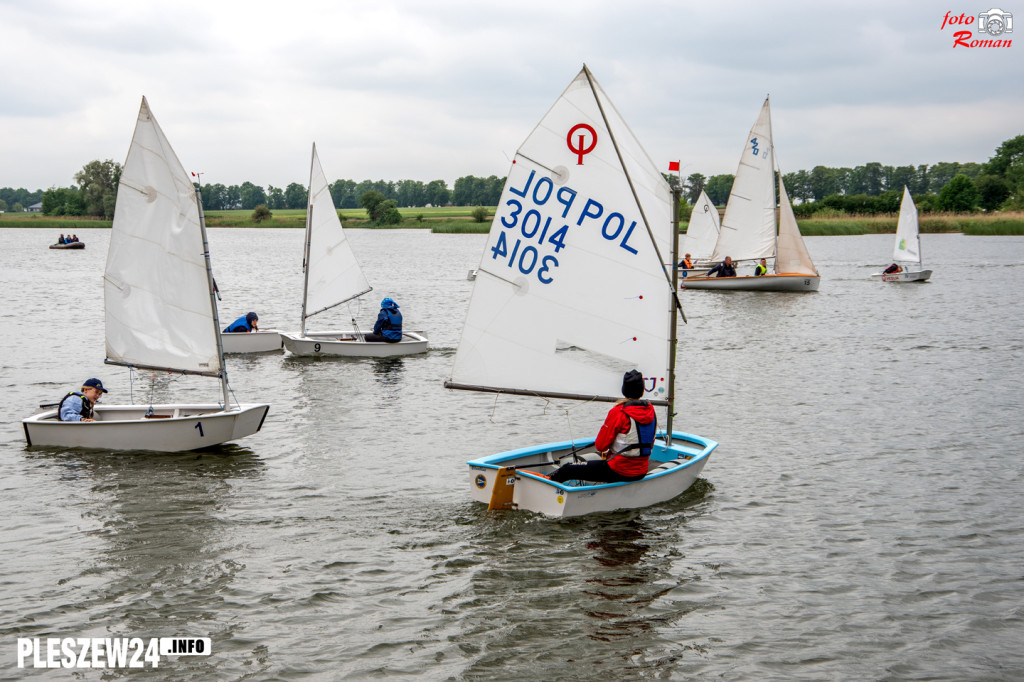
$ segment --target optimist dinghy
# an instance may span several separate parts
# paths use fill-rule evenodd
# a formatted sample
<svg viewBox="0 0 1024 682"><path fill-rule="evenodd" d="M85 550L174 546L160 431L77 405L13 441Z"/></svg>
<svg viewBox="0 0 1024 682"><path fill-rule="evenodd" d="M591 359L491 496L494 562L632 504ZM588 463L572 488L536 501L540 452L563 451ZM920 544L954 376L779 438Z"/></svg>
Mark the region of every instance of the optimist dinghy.
<svg viewBox="0 0 1024 682"><path fill-rule="evenodd" d="M593 440L533 445L468 461L471 497L496 509L520 509L561 517L653 505L678 496L694 483L717 445L713 440L672 430L677 312L677 270L678 196L673 196L669 186L585 65L515 154L477 273L467 317L446 388L579 400L617 401L624 371L639 369L646 380L644 398L667 409L667 427L655 440L647 476L639 481L595 485L582 481L553 482L547 476L561 463L593 456Z"/></svg>
<svg viewBox="0 0 1024 682"><path fill-rule="evenodd" d="M314 143L312 155L305 244L303 300L299 333L281 332L282 344L292 354L302 356L390 357L426 352L429 340L419 332L404 331L402 340L394 343L366 342L365 335L372 332L359 330L354 320L352 330L307 332L306 321L313 316L369 293L372 289L365 277L347 239L339 218Z"/></svg>
<svg viewBox="0 0 1024 682"><path fill-rule="evenodd" d="M222 390L222 404L96 405L93 422L60 422L56 409L47 410L22 421L28 445L176 452L204 448L248 436L260 430L269 409L269 404L231 404L205 227L200 198L143 97L133 138L120 179L104 276L106 364L220 378Z"/></svg>
<svg viewBox="0 0 1024 682"><path fill-rule="evenodd" d="M902 264L902 271L893 273L878 273L872 274L872 278L887 282L924 282L931 277L932 271L923 269L922 262L918 215L916 207L906 185L902 199L893 254L893 261L898 264Z"/></svg>

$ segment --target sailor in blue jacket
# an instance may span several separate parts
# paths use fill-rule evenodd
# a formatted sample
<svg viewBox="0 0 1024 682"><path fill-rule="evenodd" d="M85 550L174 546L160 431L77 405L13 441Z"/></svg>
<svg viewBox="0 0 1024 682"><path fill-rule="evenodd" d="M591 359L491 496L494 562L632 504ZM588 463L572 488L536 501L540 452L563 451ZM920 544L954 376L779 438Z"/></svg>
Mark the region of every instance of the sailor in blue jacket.
<svg viewBox="0 0 1024 682"><path fill-rule="evenodd" d="M245 333L254 331L258 331L258 315L254 312L250 312L245 315L237 319L224 329L224 333L233 333L240 332Z"/></svg>
<svg viewBox="0 0 1024 682"><path fill-rule="evenodd" d="M91 378L83 383L82 390L69 392L60 402L58 406L58 421L76 421L93 422L93 405L99 401L102 394L107 392L99 379Z"/></svg>
<svg viewBox="0 0 1024 682"><path fill-rule="evenodd" d="M399 311L399 305L390 298L386 297L381 302L381 308L372 334L367 334L364 339L368 342L383 342L394 343L402 340L402 315Z"/></svg>

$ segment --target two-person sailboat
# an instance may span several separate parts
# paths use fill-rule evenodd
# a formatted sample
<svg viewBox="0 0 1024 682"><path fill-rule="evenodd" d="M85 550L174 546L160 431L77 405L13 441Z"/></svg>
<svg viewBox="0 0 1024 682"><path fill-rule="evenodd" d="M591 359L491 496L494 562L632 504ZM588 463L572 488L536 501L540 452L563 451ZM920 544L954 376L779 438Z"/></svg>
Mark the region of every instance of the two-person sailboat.
<svg viewBox="0 0 1024 682"><path fill-rule="evenodd" d="M699 436L672 431L676 348L676 319L682 311L676 293L678 199L585 65L515 154L477 273L472 296L447 388L591 401L617 401L624 372L636 368L644 376L644 398L667 409L666 429L658 431L645 478L631 482L592 484L582 481L553 482L548 476L560 463L595 457L594 438L534 445L468 461L472 497L495 508L520 508L560 517L646 506L675 498L693 484L718 443Z"/></svg>
<svg viewBox="0 0 1024 682"><path fill-rule="evenodd" d="M104 276L106 363L139 369L218 377L222 388L222 404L96 405L92 422L60 422L56 409L50 409L22 421L29 446L55 446L121 450L183 451L209 447L259 432L270 406L266 404L232 404L220 338L220 328L201 200L143 97L133 138L120 178Z"/></svg>
<svg viewBox="0 0 1024 682"><path fill-rule="evenodd" d="M817 291L820 278L802 238L781 175L778 180L780 205L778 225L776 219L775 167L769 101L767 97L759 116L747 137L711 259L719 262L730 256L733 262L773 259L771 270L765 276L707 277L686 277L682 283L684 289L781 291Z"/></svg>
<svg viewBox="0 0 1024 682"><path fill-rule="evenodd" d="M372 289L362 271L341 224L314 143L312 153L305 238L303 300L299 333L281 332L284 348L295 355L308 356L328 355L362 357L387 357L420 353L427 350L428 339L418 332L404 331L401 340L393 343L379 342L366 342L365 337L370 331L360 331L354 319L352 330L306 332L306 323L309 318L369 293Z"/></svg>
<svg viewBox="0 0 1024 682"><path fill-rule="evenodd" d="M900 267L898 272L885 272L872 274L872 278L888 282L925 282L931 275L933 270L926 270L922 268L922 262L918 215L917 209L907 187L905 186L901 204L893 253L893 262Z"/></svg>

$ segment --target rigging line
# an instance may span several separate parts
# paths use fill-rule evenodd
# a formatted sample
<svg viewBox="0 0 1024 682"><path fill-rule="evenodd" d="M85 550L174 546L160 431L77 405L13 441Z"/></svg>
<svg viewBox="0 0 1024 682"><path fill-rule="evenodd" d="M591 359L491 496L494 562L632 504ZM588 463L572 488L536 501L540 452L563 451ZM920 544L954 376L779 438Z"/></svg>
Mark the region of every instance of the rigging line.
<svg viewBox="0 0 1024 682"><path fill-rule="evenodd" d="M640 201L631 177L626 167L620 150L600 99L595 88L592 75L588 67L584 65L583 69L600 112L606 129L607 129L621 167L625 175L635 202L639 211L653 248L660 263L664 261L662 257L650 225ZM676 306L686 323L686 317L679 299L678 294L666 269L662 267L662 271L673 297ZM677 214L679 209L677 202L673 202L672 210Z"/></svg>

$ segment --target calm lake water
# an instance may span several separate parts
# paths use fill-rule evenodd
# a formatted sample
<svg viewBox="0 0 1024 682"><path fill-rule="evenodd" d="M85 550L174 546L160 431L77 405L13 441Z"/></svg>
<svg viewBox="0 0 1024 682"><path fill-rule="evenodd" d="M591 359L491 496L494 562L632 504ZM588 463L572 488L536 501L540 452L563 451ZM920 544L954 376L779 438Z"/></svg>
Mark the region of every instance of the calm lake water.
<svg viewBox="0 0 1024 682"><path fill-rule="evenodd" d="M808 247L823 277L815 294L681 292L689 323L680 327L678 428L720 441L698 484L680 498L652 508L559 521L527 513L490 512L469 500L466 459L514 447L594 434L607 407L445 391L451 364L485 236L351 230L349 236L375 290L361 308L313 319L310 329L373 321L381 296L400 302L408 328L428 333L430 353L393 360L296 359L284 354L228 357L231 384L238 399L272 403L263 431L216 452L163 455L26 448L20 420L95 375L111 390L106 402L217 400L219 384L209 379L137 374L104 364L102 281L108 231L80 230L84 252L49 251L49 231L0 229L0 282L3 292L0 383L6 396L0 434L0 678L112 679L128 672L18 670L17 638L210 636L212 656L164 658L147 680L429 679L480 680L646 679L809 680L858 679L1017 680L1024 678L1024 404L1023 238L924 234L923 251L934 281L921 285L882 284L869 279L890 257L892 235L808 238ZM297 329L301 298L301 230L211 229L210 239L224 322L255 309L264 328Z"/></svg>

